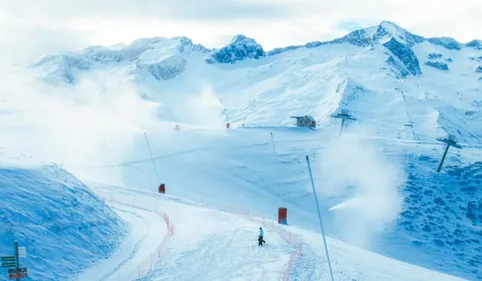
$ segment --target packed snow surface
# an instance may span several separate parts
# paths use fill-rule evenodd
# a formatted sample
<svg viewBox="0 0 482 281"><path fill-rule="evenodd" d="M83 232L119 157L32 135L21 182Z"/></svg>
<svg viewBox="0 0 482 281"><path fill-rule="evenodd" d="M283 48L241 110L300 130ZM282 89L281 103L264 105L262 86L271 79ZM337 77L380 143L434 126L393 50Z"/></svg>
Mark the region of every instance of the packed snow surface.
<svg viewBox="0 0 482 281"><path fill-rule="evenodd" d="M253 216L245 210L235 210L223 211L210 208L173 196L109 185L92 183L91 185L101 197L115 201L117 205L132 206L137 205L139 209L156 212L160 210L168 214L175 227L174 235L157 263L139 280L283 280L287 277L291 280L330 280L322 239L319 233L288 226L282 226L265 218ZM387 258L347 244L328 238L328 245L330 252L335 280L463 280L458 278L442 274ZM266 244L262 247L257 246L258 227L263 227ZM90 280L111 280L94 278ZM113 280L125 280L121 277Z"/></svg>

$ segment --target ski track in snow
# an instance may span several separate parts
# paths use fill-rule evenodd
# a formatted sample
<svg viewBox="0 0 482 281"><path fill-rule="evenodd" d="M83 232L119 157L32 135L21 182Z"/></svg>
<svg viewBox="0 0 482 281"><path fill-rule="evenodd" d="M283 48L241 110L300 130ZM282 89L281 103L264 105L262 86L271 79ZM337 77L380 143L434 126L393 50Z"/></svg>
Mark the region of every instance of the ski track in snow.
<svg viewBox="0 0 482 281"><path fill-rule="evenodd" d="M153 271L141 280L190 280L194 279L199 280L281 280L283 270L289 262L289 256L295 249L296 241L286 246L286 241L279 240L274 252L275 256L269 256L264 259L254 257L245 249L250 245L255 245L254 238L248 238L245 242L246 237L253 236L252 230L238 229L222 229L222 235L213 230L201 237L199 241L189 247L176 247L165 252ZM293 264L289 273L291 280L329 280L329 273L325 255L318 250L314 250L307 242L301 240L302 248L301 256ZM93 185L95 191L105 194L114 194L128 198L135 195L138 202L143 202L149 199L164 206L168 201L185 206L196 207L207 207L197 203L170 195L160 195L159 193L97 183ZM344 270L346 266L343 262L337 262L336 255L331 259L336 280L357 280L364 275ZM261 224L261 219L257 220L241 214L234 213L234 215ZM237 255L233 257L233 253L242 257L244 261L254 259L254 262L249 262L250 266L240 262ZM275 263L280 255L286 255L284 262ZM236 247L232 245L240 241L246 246ZM182 240L177 233L175 239ZM268 241L268 248L272 245L272 241ZM189 272L185 272L185 268L190 268ZM278 234L276 230L271 233ZM207 221L214 218L206 218ZM284 248L284 252L278 248ZM281 226L275 225L277 229ZM273 268L274 263L277 267Z"/></svg>
<svg viewBox="0 0 482 281"><path fill-rule="evenodd" d="M153 211L127 203L114 200L110 200L115 211L130 224L131 231L121 244L115 253L111 257L95 266L88 269L79 276L78 281L91 281L95 280L104 281L115 281L122 280L136 269L138 264L146 258L151 252L153 247L160 244L163 236L167 232L165 223L160 215Z"/></svg>
<svg viewBox="0 0 482 281"><path fill-rule="evenodd" d="M122 187L96 184L91 186L96 193L105 198L116 198L110 201L130 202L134 200L142 203L142 207L134 208L128 202L120 205L128 207L128 211L136 213L148 210L150 206L162 206L163 210L172 214L176 222L176 234L151 271L137 281L155 281L174 280L178 281L197 280L294 280L298 281L309 280L330 280L328 267L318 234L310 232L308 237L303 230L281 225L242 213L222 212L218 210L203 207L197 204L174 197L153 192L140 191ZM371 280L375 277L384 280L399 270L404 269L394 280L411 280L405 278L410 275L407 270L416 267L395 261L389 262L385 265L370 262L372 258L376 261L382 257L368 252L356 253L353 258L348 251L340 254L334 248L340 247L339 242L329 240L330 253L335 279L340 281ZM257 228L264 223L266 245L262 248L257 246ZM123 276L113 268L103 276L119 276ZM412 280L433 280L439 273L434 273L429 279L420 276ZM302 251L298 257L293 253L300 244ZM438 280L460 280L448 276L444 276ZM292 266L287 277L285 269L291 264ZM370 270L376 268L384 272L377 273ZM132 266L132 262L128 263L120 269ZM358 271L350 268L357 267ZM349 255L348 259L342 255Z"/></svg>
<svg viewBox="0 0 482 281"><path fill-rule="evenodd" d="M313 250L308 247L306 243L302 243L302 252L300 258L294 265L291 271L291 280L295 281L300 280L298 281L307 280L323 280L322 275L325 272L322 269L322 265L325 265L326 259L323 262L320 257L315 254Z"/></svg>
<svg viewBox="0 0 482 281"><path fill-rule="evenodd" d="M145 277L143 280L216 280L280 280L280 268L284 265L285 261L279 257L285 255L290 251L289 246L282 245L276 245L281 241L276 241L272 236L272 240L262 248L257 246L255 237L253 237L253 232L248 230L236 230L234 231L218 233L206 237L192 249L186 251L176 255L169 252L166 253L166 258L160 263L158 268L149 276ZM184 268L191 268L186 272Z"/></svg>
<svg viewBox="0 0 482 281"><path fill-rule="evenodd" d="M247 280L281 280L283 276L283 270L286 266L294 249L294 245L282 238L283 234L267 225L265 240L268 240L263 248L257 246L256 226L252 226L248 229L237 225L232 226L219 232L215 228L193 245L184 247L179 253L177 248L169 247L162 255L161 259L152 271L140 280ZM98 193L107 198L116 197L121 194L125 196L136 194L137 196L148 197L160 203L168 201L179 203L178 198L169 196L155 197L153 192L140 192L136 190L120 187L104 186L97 183L93 188ZM228 212L227 214L256 225L262 224L262 220ZM190 235L191 233L181 233L176 233L175 240L182 240L182 235ZM119 266L104 276L113 276ZM181 202L182 205L192 206L189 201ZM123 202L122 206L131 206ZM191 268L187 272L185 268ZM142 207L135 210L143 209Z"/></svg>
<svg viewBox="0 0 482 281"><path fill-rule="evenodd" d="M216 236L217 231L208 228L210 224L220 224L220 230L224 233L229 233L233 232L233 225L227 226L223 226L224 222L216 219L220 215L212 209L206 207L207 205L222 210L230 210L238 208L245 210L243 203L236 202L236 199L232 205L226 204L222 206L216 205L217 202L200 204L183 198L166 194L162 195L156 192L150 191L156 189L157 182L153 181L144 185L149 188L146 190L138 190L133 188L140 186L146 178L153 178L152 174L142 174L143 170L123 171L125 173L129 172L128 176L134 176L130 183L126 182L119 184L130 186L130 188L115 186L108 183L95 182L93 178L89 182L93 183L94 190L105 195L112 194L116 196L127 197L120 201L133 200L137 200L144 203L150 202L163 207L163 211L167 211L173 214L179 212L184 214L185 208L197 210L192 212L203 212L201 206L211 210L208 215L215 217L200 216L197 213L200 222L193 221L193 219L188 217L175 218L174 221L180 222L184 225L182 230L177 231L174 241L181 241L185 238L189 240L192 237L186 236L181 239L178 235L186 235L186 231L198 236L194 240L190 245L177 245L170 249L163 256L160 262L148 276L153 279L144 278L143 280L172 280L169 276L174 279L179 280L189 280L189 276L185 277L179 271L184 271L187 265L184 261L190 255L201 257L204 255L202 254L214 256L217 252L212 249L208 250L203 248L211 242L217 241L226 242L219 239L227 239L229 238ZM302 255L292 265L290 272L290 276L292 280L311 280L316 279L329 280L329 273L326 258L322 250L314 242L302 242ZM230 267L235 268L228 271L233 274L227 279L231 280L237 280L243 274L252 280L257 280L257 278L263 278L266 280L279 280L284 269L289 261L290 255L294 249L294 245L284 246L291 251L279 255L285 255L284 262L276 268L277 273L276 277L271 267L266 268L262 267L266 264L271 264L274 262L258 261L264 265L261 265L257 275L247 276L253 272L236 274L237 271L242 271L243 266L237 264L236 258L229 256L229 253L223 252L224 248L219 249L221 255L227 255L222 258L234 261L226 266L226 264L219 262L213 265L208 263L203 260L192 260L192 263L197 262L196 267L188 266L193 269L191 273L196 272L200 275L210 276L203 272L204 268L209 268L213 271L219 272L219 277L225 272L224 268L213 267L218 264L224 264L225 267ZM365 261L365 256L371 258L371 255L364 252L360 255L361 258L354 257L347 261L346 257L340 258L335 251L333 256L331 256L334 273L336 280L380 280L369 278L383 276L384 279L394 273L390 270L383 269L383 265L377 264L373 264L373 270L381 272L378 274L366 270L372 267L371 265L367 267ZM190 163L183 163L182 160L190 160L187 158L206 157L203 153L196 155L196 151L204 151L211 150L214 154L216 150L215 146L207 147L203 144L203 148L198 148L178 151L174 151L161 157L169 157L184 154L188 154L186 158L177 159L172 163L187 164L186 169L191 169ZM246 137L244 141L244 145L239 145L236 141L234 146L225 147L223 143L218 150L235 147L253 147L261 145L269 145L271 142L263 142L258 140L258 135L254 136L249 135L252 139ZM195 196L189 197L190 190L193 185L199 183L207 187L211 186L207 183L202 182L202 174L201 181L194 180L186 184L187 188L184 194L181 191L182 196L196 200ZM397 277L393 276L395 280L424 280L423 277L418 279L407 273L397 273ZM296 136L278 136L282 140L275 143L282 143L292 144L294 140L299 139L304 141ZM238 178L247 181L254 179L240 173L234 173L228 176L232 179ZM166 178L169 190L177 191L179 196L179 192L175 188L180 186L173 181ZM284 151L284 156L289 158L293 150L289 145L286 147L280 147L280 151ZM269 210L254 210L254 214L261 216L266 215L269 217L273 215ZM212 173L222 175L225 173L223 167L210 167ZM397 270L405 266L392 261L385 263L391 266ZM249 255L244 253L245 249L231 248L235 251L239 251L241 256L249 257ZM147 164L143 169L147 170L151 170L151 159L143 161ZM166 148L163 150L154 151L154 155L161 155L169 149ZM253 193L253 198L262 194L267 191L263 190L257 190L257 194ZM411 146L412 142L399 141L397 144ZM168 174L177 172L178 171L166 169L163 173ZM313 139L308 140L319 142L322 146L323 138ZM256 232L256 225L252 226L249 231ZM216 193L211 194L207 194L213 198L220 195ZM242 219L246 219L246 216L242 216L234 211L234 213ZM190 178L197 178L201 175L191 174ZM226 201L232 201L232 196L225 197ZM244 222L238 221L235 224L244 226ZM201 161L198 165L204 165L206 162ZM230 131L233 135L239 133L235 131ZM357 268L358 271L351 270L350 267ZM173 182L172 189L170 189L170 181ZM346 247L341 250L349 252ZM295 228L292 228L293 233L297 232ZM269 136L269 130L264 135ZM173 208L173 203L178 206ZM233 153L233 157L239 154ZM341 255L347 255L343 251ZM179 203L183 204L181 209ZM199 231L205 233L200 235ZM244 193L249 193L246 189ZM257 221L258 226L261 221ZM303 233L302 237L307 237ZM284 161L291 160L286 158ZM375 140L384 138L375 138ZM168 204L172 206L167 208ZM315 240L317 244L320 241ZM189 252L189 255L183 252ZM409 279L403 279L409 276ZM98 180L103 181L103 178ZM298 221L294 219L291 221ZM218 278L224 280L224 278Z"/></svg>
<svg viewBox="0 0 482 281"><path fill-rule="evenodd" d="M124 258L118 265L109 272L97 280L107 280L113 275L117 272L121 271L120 270L126 263L134 258L137 252L138 252L142 241L146 238L147 234L145 232L137 241L132 247L132 249L129 254L129 255ZM114 207L114 210L121 213L127 213L139 218L143 220L145 225L148 225L146 218L138 215L134 212L124 210L118 207ZM120 216L125 218L125 215ZM130 221L132 220L127 220Z"/></svg>

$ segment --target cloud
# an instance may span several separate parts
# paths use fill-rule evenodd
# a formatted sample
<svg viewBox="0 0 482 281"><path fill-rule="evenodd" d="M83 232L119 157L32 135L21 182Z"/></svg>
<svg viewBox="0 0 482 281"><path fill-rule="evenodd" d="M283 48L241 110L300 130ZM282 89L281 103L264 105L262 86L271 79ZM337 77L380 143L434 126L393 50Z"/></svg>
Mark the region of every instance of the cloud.
<svg viewBox="0 0 482 281"><path fill-rule="evenodd" d="M261 1L231 0L211 0L207 1L189 0L146 0L142 1L120 0L111 0L95 1L91 0L79 1L47 0L38 0L32 2L27 6L15 0L5 0L1 3L3 14L22 21L29 20L42 20L47 18L63 20L92 18L90 19L103 18L110 20L137 19L155 18L158 19L165 19L169 18L173 19L196 20L221 20L245 18L245 19L256 18L266 18L284 16L288 15L289 12L284 5L275 5Z"/></svg>
<svg viewBox="0 0 482 281"><path fill-rule="evenodd" d="M307 5L301 5L299 13L303 14L305 19L310 19L314 22L319 22L320 28L325 29L321 23L325 23L335 33L339 36L353 28L365 27L378 24L382 21L387 20L394 22L414 33L427 37L440 36L448 36L464 42L477 38L482 38L482 30L477 27L482 26L482 18L480 14L482 10L482 3L478 0L463 0L455 2L451 1L423 0L425 1L409 0L377 1L372 0L362 1L345 0L333 1L315 1L303 0L311 3Z"/></svg>
<svg viewBox="0 0 482 281"><path fill-rule="evenodd" d="M364 28L367 26L362 25L360 21L352 20L348 20L350 21L343 21L337 24L338 29L339 28L347 31L350 32L357 29Z"/></svg>
<svg viewBox="0 0 482 281"><path fill-rule="evenodd" d="M137 139L143 139L144 128L151 127L155 124L158 105L141 99L137 93L137 86L127 77L102 73L94 73L87 79L82 79L77 86L61 85L50 85L32 79L24 69L20 68L0 69L2 96L0 103L0 130L4 136L1 141L1 146L8 151L31 154L36 159L47 162L51 161L65 165L77 176L88 178L107 178L120 182L122 175L118 170L101 171L95 166L124 162L127 155L137 149ZM83 165L92 166L88 169Z"/></svg>
<svg viewBox="0 0 482 281"><path fill-rule="evenodd" d="M205 84L202 88L200 94L196 94L189 98L184 100L184 104L185 110L181 110L183 115L182 118L186 118L186 121L193 124L216 127L223 123L224 119L223 113L224 111L224 107L218 98L212 90L211 86L209 84Z"/></svg>
<svg viewBox="0 0 482 281"><path fill-rule="evenodd" d="M482 4L479 0L442 1L430 0L421 1L411 0L378 1L372 0L361 1L349 0L330 1L326 0L182 0L177 1L159 0L131 1L126 0L82 1L40 0L34 1L27 6L15 0L0 0L0 25L10 30L19 30L18 34L24 33L25 29L38 30L58 36L41 36L41 32L34 34L41 44L58 45L58 50L89 45L112 45L120 42L128 43L142 37L165 36L186 36L208 47L221 47L237 34L243 34L255 38L265 49L304 44L311 41L326 41L342 36L356 28L365 27L378 24L384 20L393 21L412 32L426 37L439 36L449 36L463 42L482 37L482 19L480 15ZM73 43L66 42L61 38L68 38Z"/></svg>
<svg viewBox="0 0 482 281"><path fill-rule="evenodd" d="M41 27L11 26L0 23L0 49L0 57L4 66L9 65L15 62L25 62L39 57L43 55L61 51L75 51L80 49L91 43L89 39L92 36L86 31L78 31L74 33L70 29L66 29L62 27L55 29Z"/></svg>

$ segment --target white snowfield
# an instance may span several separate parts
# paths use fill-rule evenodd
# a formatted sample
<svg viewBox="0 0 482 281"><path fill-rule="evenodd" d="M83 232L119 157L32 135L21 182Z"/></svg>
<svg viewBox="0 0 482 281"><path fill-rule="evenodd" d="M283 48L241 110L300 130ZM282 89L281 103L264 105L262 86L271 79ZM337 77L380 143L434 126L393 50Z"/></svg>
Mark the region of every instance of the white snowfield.
<svg viewBox="0 0 482 281"><path fill-rule="evenodd" d="M190 222L194 223L189 235L204 233L202 237L182 239L179 250L168 247L166 253L177 253L177 258L163 257L159 266L164 270L155 270L144 278L161 278L158 280L188 280L193 272L182 269L194 267L191 257L197 251L210 255L216 255L217 248L206 250L206 242L197 240L212 238L212 243L218 243L217 230L224 232L226 226L233 234L221 236L227 239L237 239L255 249L258 224L242 219L241 225L226 225L232 218L219 218L214 209L202 218L195 214L186 215L183 207L203 214L206 207L240 213L248 212L257 217L275 220L278 207L287 207L289 211L290 232L300 234L307 253L316 252L316 264L324 269L315 269L315 276L327 273L322 243L318 230L318 223L304 157L307 153L312 157L315 181L319 188L322 213L329 236L338 235L341 223L349 222L341 232L343 238L357 243L353 238L373 235L378 244L377 252L387 251L403 257L405 262L425 264L433 259L432 248L422 251L405 245L412 239L410 232L400 232L396 236L380 241L376 238L391 232L390 226L385 231L371 233L367 229L390 223L393 219L383 216L397 214L383 203L392 201L399 195L389 193L391 188L391 164L384 159L377 159L381 154L396 162L400 151L407 150L437 158L441 155L442 147L434 144L419 145L412 142L402 142L396 139L362 138L355 136L355 140L338 140L328 131L314 131L297 128L200 128L183 125L179 131L174 130L175 122L159 131L147 133L161 181L166 183L169 196L157 194L158 181L143 134L138 135L136 150L117 165L111 162L106 165L65 165L80 177L103 183L103 189L91 184L95 192L108 199L113 196L124 196L128 202L134 201L153 206L171 217L176 229L173 241L180 235L180 224L189 229ZM401 272L397 269L412 266L329 238L334 264L338 260L337 275L360 280L444 280L437 273L419 267ZM333 192L338 184L336 175L350 181L353 176L360 177L355 181L365 188L369 185L372 189L353 191L340 187L339 192L348 195L339 197ZM481 156L480 150L463 149L458 157L453 151L447 159L447 166L459 160L469 162ZM292 277L303 276L296 280L311 280L308 274L310 266L301 266L295 271L297 262L290 271ZM207 268L221 280L225 271L209 265L196 270ZM332 207L350 198L355 205L352 212L350 208ZM369 166L362 168L362 173L370 176L357 175L351 170L367 161ZM279 264L272 278L279 278L287 263ZM345 166L341 174L324 166L330 162L336 169L340 164ZM295 254L296 247L291 247L284 259L288 261L288 256ZM167 197L176 204L155 202ZM444 266L447 271L458 263L447 262ZM276 158L273 154L271 132L275 141ZM426 169L434 170L438 163L434 163ZM297 226L314 232L295 230ZM237 263L236 258L230 256L227 260ZM234 274L232 278L238 276L239 271L229 270ZM363 192L367 198L353 196ZM126 190L117 186L129 186L131 190ZM163 274L170 271L176 278ZM270 237L268 247L274 244ZM468 254L472 248L463 248ZM376 145L381 145L382 149L375 149ZM450 227L451 221L443 221ZM284 246L282 237L278 242ZM384 277L374 279L377 274Z"/></svg>
<svg viewBox="0 0 482 281"><path fill-rule="evenodd" d="M174 226L174 233L159 258L154 257L149 271L144 271L139 280L177 280L181 281L202 280L331 280L320 234L289 226L284 226L260 217L251 216L247 211L233 210L229 212L208 208L192 202L172 196L126 188L92 183L88 185L100 196L113 203L115 209L131 223L131 233L112 256L98 265L85 271L78 280L135 280L127 278L128 269L137 269L136 262L141 263L153 246L159 244L166 229L156 229L165 222L154 216L160 210L168 214ZM404 281L411 280L415 281L438 280L443 281L464 280L387 258L383 256L328 238L327 241L335 279L342 281L385 280ZM259 226L264 228L266 244L262 247L257 246L257 235ZM128 205L130 216L123 214ZM146 235L146 228L154 228L155 231L147 231L150 235Z"/></svg>
<svg viewBox="0 0 482 281"><path fill-rule="evenodd" d="M378 26L353 33L357 43L349 40L289 49L252 59L242 59L233 64L212 61L215 50L209 50L182 37L141 39L115 48L91 47L77 53L49 54L31 65L27 78L14 67L1 80L0 122L1 144L8 151L29 152L39 159L55 162L91 187L91 191L58 167L40 177L18 168L1 170L5 185L0 196L0 222L9 228L1 233L0 249L7 254L14 239L25 240L40 246L27 257L32 281L88 280L288 280L330 280L305 158L310 156L336 280L458 280L440 272L482 281L482 190L480 186L482 178L482 107L481 98L482 48L468 45L453 50L450 39L426 40L418 37L387 21ZM441 174L435 172L444 148L435 138L455 134L464 147L461 151L451 147ZM337 137L340 123L329 116L346 108L358 119L348 122L341 139ZM317 121L317 129L292 128L291 115L312 115ZM249 56L258 56L260 48L252 39L237 37L233 48L250 49ZM271 224L279 207L288 207L288 227ZM257 232L264 219L267 245L263 248L257 246ZM234 61L247 50L235 50L224 57ZM156 193L160 182L165 183L169 196ZM79 227L58 230L58 225ZM110 208L91 193L103 198ZM37 227L47 217L50 221Z"/></svg>

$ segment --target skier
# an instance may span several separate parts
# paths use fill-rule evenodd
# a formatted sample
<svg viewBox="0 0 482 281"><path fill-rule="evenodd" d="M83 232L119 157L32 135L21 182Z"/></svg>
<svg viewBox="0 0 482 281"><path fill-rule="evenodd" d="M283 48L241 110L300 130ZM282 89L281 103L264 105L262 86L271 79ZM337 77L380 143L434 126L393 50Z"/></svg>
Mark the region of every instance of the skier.
<svg viewBox="0 0 482 281"><path fill-rule="evenodd" d="M263 246L263 245L265 242L263 238L264 234L262 227L261 228L260 226L259 231L258 246Z"/></svg>

